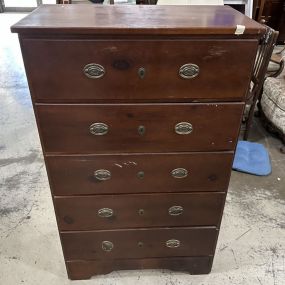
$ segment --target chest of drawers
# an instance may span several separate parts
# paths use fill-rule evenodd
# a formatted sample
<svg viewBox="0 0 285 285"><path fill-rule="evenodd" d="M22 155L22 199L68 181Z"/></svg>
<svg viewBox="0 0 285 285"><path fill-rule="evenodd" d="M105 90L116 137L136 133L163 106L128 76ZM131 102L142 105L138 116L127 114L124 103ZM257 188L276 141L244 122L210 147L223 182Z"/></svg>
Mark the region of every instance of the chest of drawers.
<svg viewBox="0 0 285 285"><path fill-rule="evenodd" d="M85 279L97 274L104 274L114 270L156 268L185 271L195 274L209 273L212 265L243 109L259 39L263 33L263 27L241 14L228 7L186 6L142 6L44 5L12 27L12 31L19 33L19 37L46 165L68 274L70 279Z"/></svg>

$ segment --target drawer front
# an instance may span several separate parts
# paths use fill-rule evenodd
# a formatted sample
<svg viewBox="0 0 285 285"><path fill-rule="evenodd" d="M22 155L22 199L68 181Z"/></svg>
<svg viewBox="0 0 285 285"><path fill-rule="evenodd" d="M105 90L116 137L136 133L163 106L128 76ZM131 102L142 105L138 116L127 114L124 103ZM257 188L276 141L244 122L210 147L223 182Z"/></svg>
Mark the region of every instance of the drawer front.
<svg viewBox="0 0 285 285"><path fill-rule="evenodd" d="M36 101L59 102L67 101L84 102L95 100L140 100L144 101L155 100L169 101L188 100L243 100L248 86L257 46L257 40L196 40L128 41L60 40L24 39L22 45L31 89Z"/></svg>
<svg viewBox="0 0 285 285"><path fill-rule="evenodd" d="M147 194L125 195L115 195L67 197L55 197L55 204L60 230L66 231L73 230L88 230L145 227L170 226L214 225L218 227L225 198L225 193L219 193L203 194Z"/></svg>
<svg viewBox="0 0 285 285"><path fill-rule="evenodd" d="M218 231L215 227L207 227L205 228L171 228L147 229L125 230L117 230L85 232L62 232L61 235L64 252L66 260L89 260L96 259L137 258L183 256L206 256L214 254L214 250Z"/></svg>
<svg viewBox="0 0 285 285"><path fill-rule="evenodd" d="M37 104L36 109L45 153L91 153L152 152L233 150L236 144L243 107L243 103L219 103L215 104L154 104L86 105L65 105Z"/></svg>
<svg viewBox="0 0 285 285"><path fill-rule="evenodd" d="M146 192L184 192L207 191L226 191L228 186L233 157L233 152L220 152L218 153L176 153L154 154L93 155L87 156L46 156L46 161L49 172L51 187L54 195L65 195L104 194L128 193L132 194Z"/></svg>

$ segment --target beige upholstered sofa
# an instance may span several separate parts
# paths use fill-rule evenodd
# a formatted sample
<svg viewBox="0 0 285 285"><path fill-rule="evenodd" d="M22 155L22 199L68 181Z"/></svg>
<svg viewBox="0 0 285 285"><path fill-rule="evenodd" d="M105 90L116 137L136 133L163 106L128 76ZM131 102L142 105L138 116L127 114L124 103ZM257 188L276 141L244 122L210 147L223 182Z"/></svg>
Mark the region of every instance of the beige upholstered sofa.
<svg viewBox="0 0 285 285"><path fill-rule="evenodd" d="M265 118L267 129L276 133L280 136L285 145L285 70L276 78L272 77L269 77L265 80L263 88L263 93L261 99L261 108L262 114Z"/></svg>

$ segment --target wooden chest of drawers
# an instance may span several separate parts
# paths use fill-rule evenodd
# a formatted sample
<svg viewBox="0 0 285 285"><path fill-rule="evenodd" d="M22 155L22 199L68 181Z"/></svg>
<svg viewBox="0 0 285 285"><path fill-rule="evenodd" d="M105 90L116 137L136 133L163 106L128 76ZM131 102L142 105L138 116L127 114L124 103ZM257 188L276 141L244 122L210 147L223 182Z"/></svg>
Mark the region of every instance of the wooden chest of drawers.
<svg viewBox="0 0 285 285"><path fill-rule="evenodd" d="M18 32L50 183L58 226L69 277L73 279L89 278L93 275L124 269L163 268L201 274L210 272L216 245L245 99L259 39L263 33L263 27L229 7L169 6L105 6L87 5L49 6L45 5L12 27L12 32Z"/></svg>

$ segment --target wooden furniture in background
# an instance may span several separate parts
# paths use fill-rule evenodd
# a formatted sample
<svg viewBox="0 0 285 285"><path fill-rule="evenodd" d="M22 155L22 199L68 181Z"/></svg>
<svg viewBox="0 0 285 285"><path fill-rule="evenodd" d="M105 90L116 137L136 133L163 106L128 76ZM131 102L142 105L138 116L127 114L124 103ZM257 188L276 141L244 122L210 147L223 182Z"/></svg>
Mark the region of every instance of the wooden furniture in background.
<svg viewBox="0 0 285 285"><path fill-rule="evenodd" d="M253 7L252 18L258 22L261 22L262 16L263 11L265 2L267 0L257 0L253 1Z"/></svg>
<svg viewBox="0 0 285 285"><path fill-rule="evenodd" d="M59 4L71 4L72 2L72 0L57 0L56 3Z"/></svg>
<svg viewBox="0 0 285 285"><path fill-rule="evenodd" d="M86 279L95 274L104 274L114 270L131 269L165 268L199 274L210 273L217 241L244 104L259 40L265 28L229 7L223 6L142 6L130 5L126 13L117 5L68 5L62 6L43 6L12 27L12 31L19 33L20 41L52 193L56 216L69 278L74 279ZM244 31L237 29L237 25L244 25Z"/></svg>
<svg viewBox="0 0 285 285"><path fill-rule="evenodd" d="M279 36L277 40L278 43L284 43L285 39L285 0L255 0L254 2L253 13L253 19L254 19L259 22L265 24L269 26L275 30L279 31Z"/></svg>
<svg viewBox="0 0 285 285"><path fill-rule="evenodd" d="M158 0L137 0L136 3L137 4L154 5L155 5L157 1ZM110 4L115 4L115 0L109 0L110 2Z"/></svg>
<svg viewBox="0 0 285 285"><path fill-rule="evenodd" d="M283 53L285 49L285 47L283 47L280 51L273 53L270 59L270 63L276 64L274 65L276 66L269 69L271 70L267 70L267 77L277 77L281 74L284 69L285 63L285 59Z"/></svg>
<svg viewBox="0 0 285 285"><path fill-rule="evenodd" d="M246 128L244 134L244 140L247 140L248 138L252 123L255 109L257 102L260 98L264 81L266 77L267 70L272 54L278 36L278 32L273 30L269 27L266 27L266 32L260 42L252 76L251 81L251 86L248 93L247 97L247 101L246 103L250 106L249 111L245 118Z"/></svg>
<svg viewBox="0 0 285 285"><path fill-rule="evenodd" d="M156 4L157 0L137 0L137 4L149 4L151 5ZM72 0L57 0L57 4L71 4L73 3ZM113 0L109 0L110 3L108 4L112 4L112 5L116 3L114 3L115 1ZM91 0L90 2L89 0L90 4L92 4Z"/></svg>

